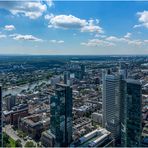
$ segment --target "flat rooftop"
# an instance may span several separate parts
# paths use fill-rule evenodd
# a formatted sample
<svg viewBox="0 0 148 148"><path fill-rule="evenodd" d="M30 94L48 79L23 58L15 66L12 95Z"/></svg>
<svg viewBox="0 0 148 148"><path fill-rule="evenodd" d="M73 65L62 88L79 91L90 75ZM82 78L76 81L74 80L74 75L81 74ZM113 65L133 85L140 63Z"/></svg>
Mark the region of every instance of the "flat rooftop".
<svg viewBox="0 0 148 148"><path fill-rule="evenodd" d="M94 142L96 139L98 142L98 143L102 140L104 139L111 134L110 132L105 129L97 129L87 134L80 138L81 139L85 139L87 140L83 142L78 145L78 147L88 147L90 143ZM94 136L91 136L92 135ZM89 137L91 138L88 138Z"/></svg>
<svg viewBox="0 0 148 148"><path fill-rule="evenodd" d="M126 79L126 82L129 83L140 85L141 85L141 84L139 80L130 79Z"/></svg>

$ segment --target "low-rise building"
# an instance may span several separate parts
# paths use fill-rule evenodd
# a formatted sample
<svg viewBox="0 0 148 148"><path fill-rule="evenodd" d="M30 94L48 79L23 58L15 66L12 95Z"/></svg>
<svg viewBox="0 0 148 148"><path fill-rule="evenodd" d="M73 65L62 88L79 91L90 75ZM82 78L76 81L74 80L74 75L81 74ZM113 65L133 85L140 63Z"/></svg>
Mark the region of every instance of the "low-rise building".
<svg viewBox="0 0 148 148"><path fill-rule="evenodd" d="M102 117L103 119L102 114L100 114L96 112L94 112L93 114L92 112L91 119L92 117L92 122L95 124L100 124L101 126L102 122Z"/></svg>
<svg viewBox="0 0 148 148"><path fill-rule="evenodd" d="M109 147L114 145L114 142L111 136L111 133L105 129L101 128L103 129L98 129L94 130L91 132L87 134L75 141L71 144L71 147L107 147L107 146Z"/></svg>
<svg viewBox="0 0 148 148"><path fill-rule="evenodd" d="M51 133L50 130L46 130L48 131L44 131L41 136L41 142L44 147L54 147L55 138L54 134Z"/></svg>
<svg viewBox="0 0 148 148"><path fill-rule="evenodd" d="M22 130L23 131L27 133L28 135L34 139L40 139L41 135L42 132L48 129L49 129L50 123L50 118L45 116L41 114L34 114L36 115L32 115L27 117L22 118L20 123L20 127Z"/></svg>
<svg viewBox="0 0 148 148"><path fill-rule="evenodd" d="M7 124L10 124L16 127L18 127L19 122L21 118L28 116L28 105L26 104L20 104L20 105L13 107L11 111L3 111L4 122Z"/></svg>

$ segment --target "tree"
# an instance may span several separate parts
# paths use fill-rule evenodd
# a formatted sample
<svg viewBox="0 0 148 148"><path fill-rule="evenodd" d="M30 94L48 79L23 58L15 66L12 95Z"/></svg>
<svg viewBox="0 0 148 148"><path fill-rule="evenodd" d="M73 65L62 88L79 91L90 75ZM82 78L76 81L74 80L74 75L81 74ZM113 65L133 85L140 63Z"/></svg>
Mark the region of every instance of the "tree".
<svg viewBox="0 0 148 148"><path fill-rule="evenodd" d="M3 133L3 145L5 148L8 143L9 145L9 136L5 133Z"/></svg>
<svg viewBox="0 0 148 148"><path fill-rule="evenodd" d="M21 140L17 139L19 140L16 140L15 144L17 148L18 147L22 147Z"/></svg>
<svg viewBox="0 0 148 148"><path fill-rule="evenodd" d="M16 131L18 132L18 136L22 138L26 137L28 135L26 133L21 130Z"/></svg>
<svg viewBox="0 0 148 148"><path fill-rule="evenodd" d="M27 141L25 145L25 147L36 147L36 145L31 141Z"/></svg>
<svg viewBox="0 0 148 148"><path fill-rule="evenodd" d="M5 147L10 148L11 146L10 142L9 144L8 142Z"/></svg>

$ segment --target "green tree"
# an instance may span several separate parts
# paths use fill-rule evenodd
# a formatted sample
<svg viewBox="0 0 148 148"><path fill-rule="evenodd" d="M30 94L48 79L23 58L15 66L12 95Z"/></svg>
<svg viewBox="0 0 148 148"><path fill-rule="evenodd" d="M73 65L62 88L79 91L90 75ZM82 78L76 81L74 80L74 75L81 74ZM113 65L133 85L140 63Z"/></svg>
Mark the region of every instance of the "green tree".
<svg viewBox="0 0 148 148"><path fill-rule="evenodd" d="M36 145L31 141L27 141L25 145L25 147L36 147Z"/></svg>
<svg viewBox="0 0 148 148"><path fill-rule="evenodd" d="M5 133L3 133L3 146L6 147L7 145L8 143L9 145L9 136Z"/></svg>
<svg viewBox="0 0 148 148"><path fill-rule="evenodd" d="M19 140L16 140L15 144L17 148L18 147L22 147L21 140L17 139Z"/></svg>
<svg viewBox="0 0 148 148"><path fill-rule="evenodd" d="M18 132L18 136L22 138L26 137L28 135L26 133L21 130L16 131Z"/></svg>
<svg viewBox="0 0 148 148"><path fill-rule="evenodd" d="M7 143L5 147L7 148L11 148L11 144L9 143Z"/></svg>

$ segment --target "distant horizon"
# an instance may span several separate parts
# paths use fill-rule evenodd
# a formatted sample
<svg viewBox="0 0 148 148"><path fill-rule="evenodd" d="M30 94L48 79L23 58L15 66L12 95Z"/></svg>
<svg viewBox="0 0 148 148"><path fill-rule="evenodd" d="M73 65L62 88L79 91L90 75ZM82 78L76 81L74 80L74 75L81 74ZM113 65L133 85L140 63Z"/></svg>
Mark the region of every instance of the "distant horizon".
<svg viewBox="0 0 148 148"><path fill-rule="evenodd" d="M0 54L0 56L148 56L148 54L120 54L122 55L118 54L112 54L108 55L110 54L106 54L98 55L100 54L96 55L88 55L84 54L70 55L67 54L63 55L65 54L62 55L58 54L60 55L56 54L58 55L52 55L46 54L48 55L40 54L41 55L35 54Z"/></svg>

